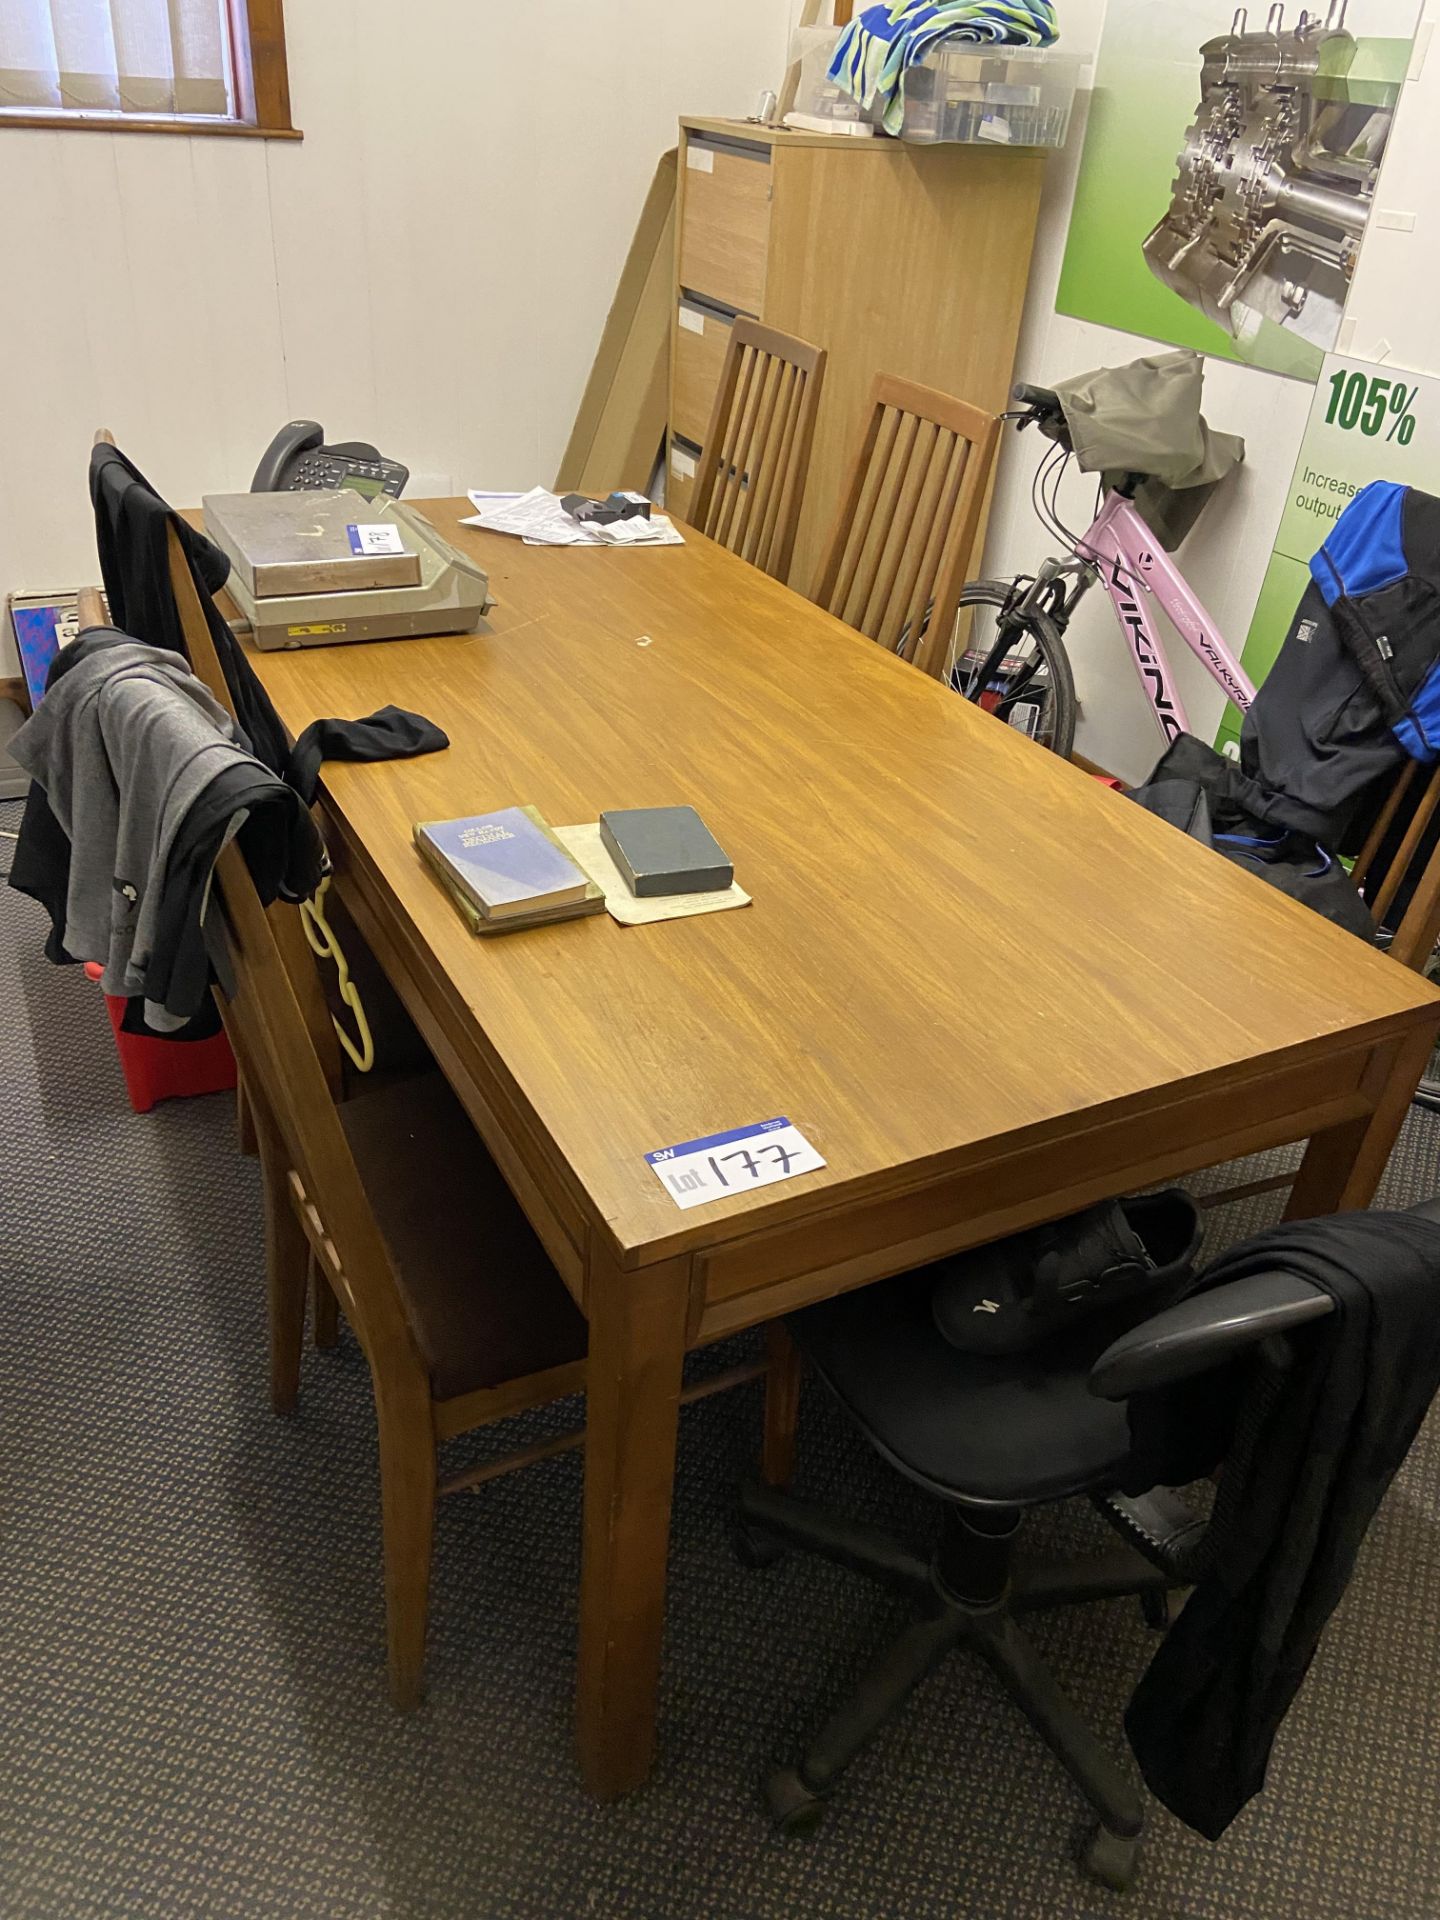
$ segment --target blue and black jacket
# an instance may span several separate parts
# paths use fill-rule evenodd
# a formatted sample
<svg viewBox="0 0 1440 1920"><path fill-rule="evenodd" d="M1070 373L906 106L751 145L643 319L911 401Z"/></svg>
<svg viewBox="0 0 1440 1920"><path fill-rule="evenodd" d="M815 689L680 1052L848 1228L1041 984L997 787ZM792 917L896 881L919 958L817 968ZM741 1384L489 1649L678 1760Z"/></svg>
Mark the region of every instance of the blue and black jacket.
<svg viewBox="0 0 1440 1920"><path fill-rule="evenodd" d="M1241 767L1273 796L1281 796L1285 822L1331 848L1349 850L1357 824L1372 815L1375 794L1409 757L1430 763L1440 756L1440 498L1387 481L1369 485L1348 505L1311 564L1312 577L1280 655L1243 724Z"/></svg>

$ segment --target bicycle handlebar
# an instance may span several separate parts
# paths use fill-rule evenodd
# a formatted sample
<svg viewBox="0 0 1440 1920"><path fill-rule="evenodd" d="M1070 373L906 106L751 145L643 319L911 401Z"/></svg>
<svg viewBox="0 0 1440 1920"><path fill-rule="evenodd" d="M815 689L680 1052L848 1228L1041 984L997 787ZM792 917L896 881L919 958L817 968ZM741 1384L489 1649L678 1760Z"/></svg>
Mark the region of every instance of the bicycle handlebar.
<svg viewBox="0 0 1440 1920"><path fill-rule="evenodd" d="M1071 443L1064 409L1058 395L1052 390L1028 384L1018 384L1013 389L1013 397L1023 410L1016 420L1018 430L1022 431L1033 425L1038 425L1043 435L1068 449Z"/></svg>
<svg viewBox="0 0 1440 1920"><path fill-rule="evenodd" d="M1058 396L1054 391L1027 384L1018 384L1013 389L1013 398L1023 406L1041 413L1063 413Z"/></svg>

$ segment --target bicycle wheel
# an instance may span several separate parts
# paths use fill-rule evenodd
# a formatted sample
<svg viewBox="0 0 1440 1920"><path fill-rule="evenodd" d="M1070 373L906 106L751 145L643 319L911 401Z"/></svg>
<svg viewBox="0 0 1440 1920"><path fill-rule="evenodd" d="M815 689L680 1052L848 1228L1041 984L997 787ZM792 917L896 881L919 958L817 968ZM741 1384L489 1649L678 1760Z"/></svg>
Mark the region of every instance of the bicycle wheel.
<svg viewBox="0 0 1440 1920"><path fill-rule="evenodd" d="M1077 710L1072 671L1061 633L1049 615L1037 609L1025 615L1023 623L1013 631L999 674L992 674L987 685L979 685L983 669L999 641L999 618L1015 592L1009 581L970 582L961 594L957 636L964 649L952 658L949 681L956 691L1063 758L1068 758L1073 747Z"/></svg>

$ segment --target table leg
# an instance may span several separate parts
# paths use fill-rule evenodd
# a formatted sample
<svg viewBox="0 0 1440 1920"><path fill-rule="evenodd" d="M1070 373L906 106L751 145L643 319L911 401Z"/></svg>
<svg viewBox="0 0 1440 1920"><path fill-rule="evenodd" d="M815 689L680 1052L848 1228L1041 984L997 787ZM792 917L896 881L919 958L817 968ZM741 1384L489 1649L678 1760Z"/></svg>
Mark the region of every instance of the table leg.
<svg viewBox="0 0 1440 1920"><path fill-rule="evenodd" d="M761 1476L766 1485L787 1489L793 1476L802 1374L802 1357L781 1321L773 1321L765 1328L768 1369L765 1385L764 1419Z"/></svg>
<svg viewBox="0 0 1440 1920"><path fill-rule="evenodd" d="M1370 1112L1311 1138L1284 1214L1287 1221L1367 1208L1374 1197L1417 1086L1427 1066L1436 1042L1434 1032L1429 1027L1376 1047L1362 1087L1372 1104Z"/></svg>
<svg viewBox="0 0 1440 1920"><path fill-rule="evenodd" d="M588 1790L602 1800L618 1797L643 1783L653 1759L678 1415L688 1310L689 1260L681 1258L625 1272L604 1257L592 1258L586 1293L589 1327L585 1488L576 1736L582 1773Z"/></svg>

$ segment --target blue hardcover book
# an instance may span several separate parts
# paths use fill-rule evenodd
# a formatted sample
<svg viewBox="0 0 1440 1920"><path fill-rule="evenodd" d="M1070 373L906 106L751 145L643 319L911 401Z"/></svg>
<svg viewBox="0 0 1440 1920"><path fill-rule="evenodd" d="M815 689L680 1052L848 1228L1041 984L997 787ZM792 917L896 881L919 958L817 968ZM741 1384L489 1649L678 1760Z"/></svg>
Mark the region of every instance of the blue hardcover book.
<svg viewBox="0 0 1440 1920"><path fill-rule="evenodd" d="M494 920L556 908L585 900L590 884L586 874L546 830L532 810L514 807L487 814L441 822L419 822L413 831L421 851L470 900L484 919Z"/></svg>

